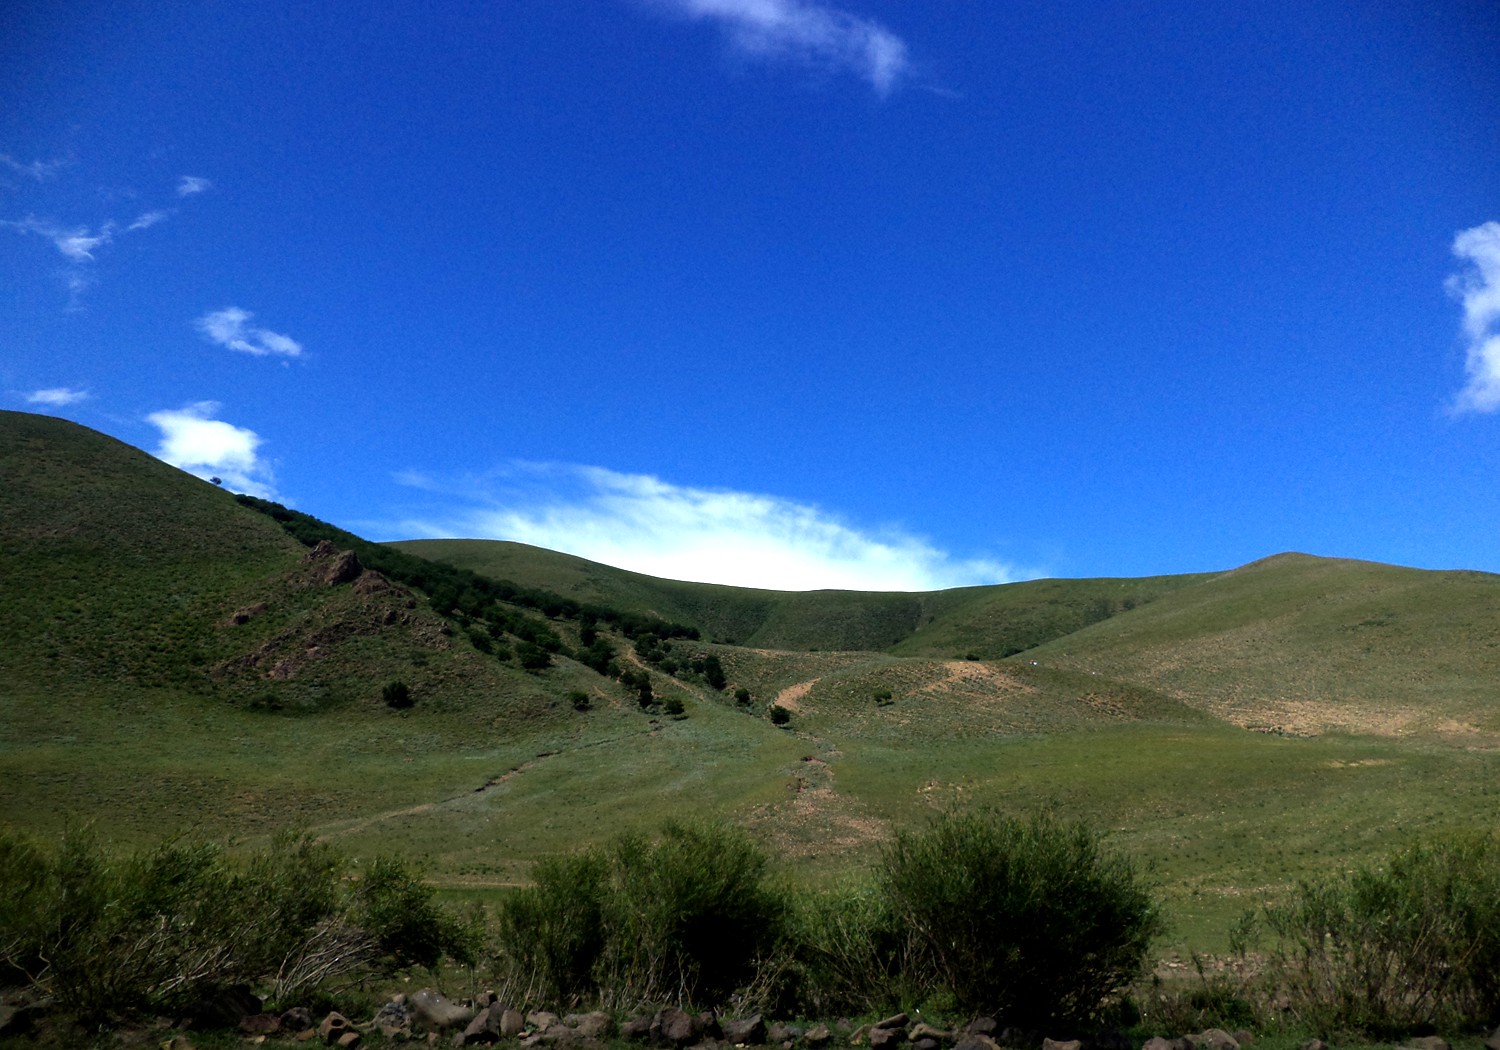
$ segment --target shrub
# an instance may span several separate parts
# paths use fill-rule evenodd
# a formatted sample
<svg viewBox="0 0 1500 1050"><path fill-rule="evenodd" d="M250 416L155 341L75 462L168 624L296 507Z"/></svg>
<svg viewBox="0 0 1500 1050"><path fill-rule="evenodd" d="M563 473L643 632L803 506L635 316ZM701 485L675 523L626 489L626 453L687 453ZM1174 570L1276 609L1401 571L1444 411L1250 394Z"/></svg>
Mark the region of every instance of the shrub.
<svg viewBox="0 0 1500 1050"><path fill-rule="evenodd" d="M751 702L752 698L748 689L744 687L740 687L735 690L734 695L735 702L742 706L748 706Z"/></svg>
<svg viewBox="0 0 1500 1050"><path fill-rule="evenodd" d="M118 854L103 848L89 834L69 833L55 849L45 849L14 833L0 833L0 976L24 977L70 1012L95 1018L142 1012L179 1012L210 991L228 984L256 982L270 987L273 1000L283 1000L328 980L435 959L434 953L462 954L465 942L453 934L454 926L433 909L423 886L396 864L379 868L373 881L352 893L343 877L347 865L339 855L307 838L282 837L241 865L232 864L216 845L172 840L140 853Z"/></svg>
<svg viewBox="0 0 1500 1050"><path fill-rule="evenodd" d="M796 1000L791 1012L811 1016L886 1013L923 998L926 990L912 984L920 969L912 964L913 940L877 886L851 882L825 891L800 894L792 899L790 930L786 951L795 987L785 993Z"/></svg>
<svg viewBox="0 0 1500 1050"><path fill-rule="evenodd" d="M664 704L664 710L666 714L674 718L681 718L686 717L684 701L676 696L672 696L667 699Z"/></svg>
<svg viewBox="0 0 1500 1050"><path fill-rule="evenodd" d="M542 998L557 1002L591 1001L618 1008L648 1003L719 1004L755 976L758 964L781 935L784 911L780 899L765 886L765 855L742 833L722 825L666 824L655 842L630 834L579 855L542 861L534 870L535 885L512 896L501 910L503 960L514 980L534 981Z"/></svg>
<svg viewBox="0 0 1500 1050"><path fill-rule="evenodd" d="M1158 907L1132 863L1103 849L1099 836L1082 825L1060 823L1045 814L1022 820L980 810L947 813L925 831L898 834L883 856L879 877L893 913L914 937L907 982L947 993L961 1010L998 1015L1019 1026L1084 1022L1096 1017L1106 999L1140 974L1151 941L1162 929Z"/></svg>
<svg viewBox="0 0 1500 1050"><path fill-rule="evenodd" d="M1400 1034L1424 1025L1488 1023L1500 1016L1500 840L1491 834L1414 846L1393 856L1384 869L1361 868L1339 878L1301 883L1287 903L1265 908L1260 919L1276 939L1267 977L1300 1021L1323 1035L1356 1030L1378 1036Z"/></svg>
<svg viewBox="0 0 1500 1050"><path fill-rule="evenodd" d="M786 725L790 722L791 716L790 710L782 706L773 704L769 710L769 716L772 723L778 726L782 726Z"/></svg>
<svg viewBox="0 0 1500 1050"><path fill-rule="evenodd" d="M382 697L386 705L394 709L406 709L412 707L414 703L409 687L402 681L396 680L385 685L382 690Z"/></svg>

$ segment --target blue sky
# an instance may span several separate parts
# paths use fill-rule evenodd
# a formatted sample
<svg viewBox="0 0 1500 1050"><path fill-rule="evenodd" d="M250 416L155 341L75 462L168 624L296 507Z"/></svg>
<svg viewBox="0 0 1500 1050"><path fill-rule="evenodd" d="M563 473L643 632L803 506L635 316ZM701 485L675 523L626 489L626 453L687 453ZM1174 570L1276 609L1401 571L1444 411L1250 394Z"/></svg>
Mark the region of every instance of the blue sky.
<svg viewBox="0 0 1500 1050"><path fill-rule="evenodd" d="M0 38L0 404L74 418L206 477L274 498L372 537L487 536L528 542L663 576L775 587L932 588L1036 576L1129 576L1224 569L1286 549L1427 567L1500 570L1500 16L1493 2L999 3L899 0L493 0L488 3L317 5L18 1Z"/></svg>

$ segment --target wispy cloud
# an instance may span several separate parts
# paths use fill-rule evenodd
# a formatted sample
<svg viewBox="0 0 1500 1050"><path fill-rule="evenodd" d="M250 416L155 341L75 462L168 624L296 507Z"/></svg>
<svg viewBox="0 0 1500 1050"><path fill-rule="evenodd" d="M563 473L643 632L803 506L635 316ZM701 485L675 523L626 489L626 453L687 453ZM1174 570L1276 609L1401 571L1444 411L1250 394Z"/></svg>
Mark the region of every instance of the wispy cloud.
<svg viewBox="0 0 1500 1050"><path fill-rule="evenodd" d="M94 261L94 252L113 241L117 226L111 221L93 230L85 226L67 227L29 215L25 219L0 221L0 225L24 233L36 234L51 241L59 252L74 263L85 263Z"/></svg>
<svg viewBox="0 0 1500 1050"><path fill-rule="evenodd" d="M872 530L849 524L817 507L770 495L679 486L648 475L627 474L596 467L564 465L518 465L496 476L464 486L449 486L450 494L477 500L481 503L440 513L439 519L402 523L408 534L506 539L560 551L662 578L785 590L838 589L913 591L1002 582L1017 578L1013 569L992 559L960 559L898 529ZM435 483L425 475L407 474L397 478L431 493Z"/></svg>
<svg viewBox="0 0 1500 1050"><path fill-rule="evenodd" d="M233 350L258 356L296 357L301 355L303 348L298 342L288 336L249 323L254 315L237 307L232 306L206 314L194 321L194 326L212 342Z"/></svg>
<svg viewBox="0 0 1500 1050"><path fill-rule="evenodd" d="M26 395L25 400L28 404L61 407L78 403L87 399L91 396L87 391L60 387L36 390Z"/></svg>
<svg viewBox="0 0 1500 1050"><path fill-rule="evenodd" d="M162 210L153 210L141 214L126 228L127 232L147 229L168 218L169 212Z"/></svg>
<svg viewBox="0 0 1500 1050"><path fill-rule="evenodd" d="M5 154L0 154L0 167L15 173L23 175L37 182L44 182L56 175L59 170L66 166L67 161L35 161L28 163L23 163Z"/></svg>
<svg viewBox="0 0 1500 1050"><path fill-rule="evenodd" d="M177 196L185 197L203 193L212 187L210 180L198 176L182 175L179 180L176 189Z"/></svg>
<svg viewBox="0 0 1500 1050"><path fill-rule="evenodd" d="M911 69L908 47L900 37L879 23L814 0L655 0L655 6L689 18L716 22L739 52L761 59L789 61L806 66L850 72L867 81L882 97L895 89Z"/></svg>
<svg viewBox="0 0 1500 1050"><path fill-rule="evenodd" d="M1457 233L1452 248L1454 254L1469 265L1462 271L1448 279L1447 288L1463 305L1463 331L1468 342L1466 368L1469 380L1456 399L1455 409L1461 412L1492 412L1500 407L1500 222L1492 221Z"/></svg>
<svg viewBox="0 0 1500 1050"><path fill-rule="evenodd" d="M274 496L274 481L270 465L257 454L263 439L253 431L214 418L221 406L212 400L188 405L180 409L157 411L146 418L162 432L162 440L155 453L158 459L206 479L217 476L230 489L265 498Z"/></svg>

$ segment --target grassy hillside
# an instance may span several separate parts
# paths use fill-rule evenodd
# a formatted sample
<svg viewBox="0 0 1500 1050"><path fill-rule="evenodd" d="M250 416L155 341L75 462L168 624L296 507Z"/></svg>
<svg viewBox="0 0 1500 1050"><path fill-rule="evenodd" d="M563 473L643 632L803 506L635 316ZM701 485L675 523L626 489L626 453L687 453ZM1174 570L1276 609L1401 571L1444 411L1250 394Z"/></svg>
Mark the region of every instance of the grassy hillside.
<svg viewBox="0 0 1500 1050"><path fill-rule="evenodd" d="M1049 580L933 592L775 591L664 580L517 543L485 540L416 540L391 544L401 550L525 586L546 587L581 601L597 602L695 625L709 638L751 647L796 650L889 650L906 655L1003 658L1148 602L1207 576L1171 576L1139 579Z"/></svg>
<svg viewBox="0 0 1500 1050"><path fill-rule="evenodd" d="M92 819L112 838L146 838L181 829L255 842L286 826L305 826L363 856L398 849L426 863L446 893L486 895L523 880L533 859L680 815L725 815L768 841L786 879L823 881L859 870L892 832L957 801L989 802L1015 812L1044 803L1102 826L1119 845L1157 866L1179 946L1219 949L1229 918L1298 878L1384 855L1395 845L1435 830L1500 824L1500 731L1491 697L1499 632L1496 578L1283 556L1224 574L1132 580L1047 581L921 594L789 593L672 583L514 544L434 541L398 545L530 587L701 627L704 637L653 641L647 656L602 621L598 632L625 669L648 672L656 697L683 705L677 718L563 654L532 672L475 647L474 631L490 636L486 611L439 616L425 593L371 574L331 583L336 557L315 559L270 516L116 441L62 420L3 412L0 434L0 821L45 831ZM569 651L583 648L583 619L526 607ZM403 679L418 702L403 712L382 703L381 686ZM721 691L687 667L715 656L728 679ZM792 712L787 728L770 723L773 704Z"/></svg>
<svg viewBox="0 0 1500 1050"><path fill-rule="evenodd" d="M1183 700L1238 725L1301 732L1335 729L1385 734L1433 732L1488 745L1500 723L1495 684L1500 680L1500 576L1473 572L1437 572L1287 553L1263 560L1176 591L1151 604L1045 644L1027 655L1045 664L1133 682Z"/></svg>

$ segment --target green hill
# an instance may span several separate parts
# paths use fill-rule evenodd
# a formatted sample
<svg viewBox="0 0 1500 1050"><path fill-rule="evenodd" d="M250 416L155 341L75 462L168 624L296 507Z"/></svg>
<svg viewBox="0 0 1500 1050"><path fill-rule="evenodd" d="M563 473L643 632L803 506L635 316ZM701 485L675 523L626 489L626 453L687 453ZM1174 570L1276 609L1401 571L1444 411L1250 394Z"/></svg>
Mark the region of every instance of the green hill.
<svg viewBox="0 0 1500 1050"><path fill-rule="evenodd" d="M547 588L584 602L595 602L691 624L711 639L750 647L807 651L880 650L915 656L975 655L985 659L1008 656L1148 602L1208 576L1171 576L1140 579L1050 580L932 592L776 591L664 580L519 543L483 540L416 540L392 544L402 551L526 586Z"/></svg>
<svg viewBox="0 0 1500 1050"><path fill-rule="evenodd" d="M767 841L787 879L826 879L867 864L893 830L968 799L1019 811L1044 803L1092 822L1161 872L1180 945L1219 948L1229 917L1300 878L1375 857L1430 831L1500 824L1500 726L1492 696L1500 650L1500 578L1284 555L1220 574L1135 579L1052 580L914 594L772 592L660 580L521 545L466 540L376 545L293 511L237 498L108 437L55 418L0 412L0 822L46 831L89 820L117 839L144 839L183 829L251 842L293 825L336 839L358 857L397 849L422 859L445 892L485 894L524 879L533 859L679 815L724 815ZM642 708L638 687L587 665L602 653L662 701ZM401 680L416 703L399 711L384 703L384 686ZM551 644L544 666L522 666L526 638ZM710 657L726 676L723 690L709 680ZM771 724L773 705L791 713L785 729Z"/></svg>

